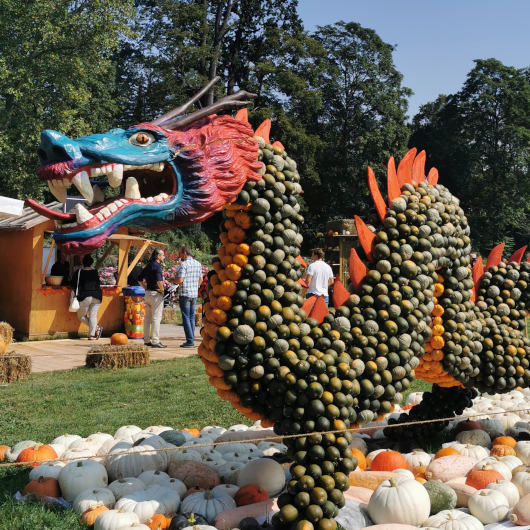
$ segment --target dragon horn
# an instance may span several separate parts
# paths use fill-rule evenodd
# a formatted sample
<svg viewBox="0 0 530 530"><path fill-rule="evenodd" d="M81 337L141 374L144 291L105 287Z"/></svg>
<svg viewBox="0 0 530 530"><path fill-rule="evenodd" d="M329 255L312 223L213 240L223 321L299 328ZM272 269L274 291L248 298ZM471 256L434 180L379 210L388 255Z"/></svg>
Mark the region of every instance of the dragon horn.
<svg viewBox="0 0 530 530"><path fill-rule="evenodd" d="M474 285L473 290L473 301L477 300L476 299L476 294L478 291L483 278L484 270L483 264L481 255L479 256L475 263L473 267L472 274L472 280Z"/></svg>
<svg viewBox="0 0 530 530"><path fill-rule="evenodd" d="M400 162L397 170L398 180L401 186L406 183L412 184L412 169L415 155L418 149L414 148L409 150Z"/></svg>
<svg viewBox="0 0 530 530"><path fill-rule="evenodd" d="M412 170L412 180L417 184L425 180L425 172L426 152L423 150L418 154L414 160Z"/></svg>
<svg viewBox="0 0 530 530"><path fill-rule="evenodd" d="M506 263L516 262L519 266L527 248L527 246L525 246L514 252L514 253L509 259Z"/></svg>
<svg viewBox="0 0 530 530"><path fill-rule="evenodd" d="M278 141L276 141L272 144L274 148L275 147L278 147L283 150L285 150L285 149L282 143Z"/></svg>
<svg viewBox="0 0 530 530"><path fill-rule="evenodd" d="M267 119L265 121L261 123L259 127L255 130L254 136L259 136L263 138L267 144L271 141L270 140L271 120Z"/></svg>
<svg viewBox="0 0 530 530"><path fill-rule="evenodd" d="M391 202L395 199L399 197L401 193L400 187L395 169L394 162L393 158L391 157L387 165L387 184L388 204L390 208Z"/></svg>
<svg viewBox="0 0 530 530"><path fill-rule="evenodd" d="M332 299L335 310L339 307L344 305L348 299L350 295L348 291L345 288L340 280L338 274L333 285L333 290Z"/></svg>
<svg viewBox="0 0 530 530"><path fill-rule="evenodd" d="M497 266L501 261L505 243L503 242L498 245L492 249L488 257L486 264L485 270L488 271L491 266Z"/></svg>
<svg viewBox="0 0 530 530"><path fill-rule="evenodd" d="M349 262L349 267L350 279L356 291L359 292L359 289L369 271L369 270L360 259L355 249L351 249L350 257Z"/></svg>
<svg viewBox="0 0 530 530"><path fill-rule="evenodd" d="M438 182L438 176L439 178L438 170L435 168L431 168L427 177L427 180L428 184L433 186L437 184Z"/></svg>
<svg viewBox="0 0 530 530"><path fill-rule="evenodd" d="M237 121L248 122L248 110L247 108L243 108L238 111L234 119Z"/></svg>
<svg viewBox="0 0 530 530"><path fill-rule="evenodd" d="M372 250L376 236L367 226L359 216L355 215L354 217L357 234L359 238L359 241L368 259L372 263L376 263L372 253Z"/></svg>
<svg viewBox="0 0 530 530"><path fill-rule="evenodd" d="M367 168L368 176L368 185L371 196L374 202L375 206L379 219L383 222L385 218L386 212L387 207L385 202L378 187L375 175L372 169L369 167Z"/></svg>

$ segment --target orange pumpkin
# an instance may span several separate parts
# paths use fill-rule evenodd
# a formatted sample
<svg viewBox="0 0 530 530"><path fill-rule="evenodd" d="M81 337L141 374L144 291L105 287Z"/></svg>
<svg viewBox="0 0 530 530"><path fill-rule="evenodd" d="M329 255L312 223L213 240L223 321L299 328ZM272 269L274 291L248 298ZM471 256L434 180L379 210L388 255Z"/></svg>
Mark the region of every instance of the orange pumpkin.
<svg viewBox="0 0 530 530"><path fill-rule="evenodd" d="M219 274L220 271L224 269L223 268L220 261L215 261L212 266L215 271Z"/></svg>
<svg viewBox="0 0 530 530"><path fill-rule="evenodd" d="M229 230L232 229L237 226L235 219L231 218L231 219L226 220L224 224L225 228Z"/></svg>
<svg viewBox="0 0 530 530"><path fill-rule="evenodd" d="M224 269L220 269L222 270L218 271L218 275L221 282L221 283L228 280L228 278Z"/></svg>
<svg viewBox="0 0 530 530"><path fill-rule="evenodd" d="M99 506L93 505L81 515L81 523L86 526L93 526L98 516L102 513L110 509L105 506L101 505Z"/></svg>
<svg viewBox="0 0 530 530"><path fill-rule="evenodd" d="M9 446L5 445L0 445L0 462L2 462L4 460L6 451L9 449Z"/></svg>
<svg viewBox="0 0 530 530"><path fill-rule="evenodd" d="M224 246L220 246L218 250L218 257L221 259L226 256L227 252L226 248Z"/></svg>
<svg viewBox="0 0 530 530"><path fill-rule="evenodd" d="M415 478L421 478L425 479L425 474L427 467L426 465L421 465L423 466L418 466L414 468L413 469L413 473Z"/></svg>
<svg viewBox="0 0 530 530"><path fill-rule="evenodd" d="M444 334L445 330L445 328L441 325L435 325L434 327L433 325L432 331L434 336L440 336Z"/></svg>
<svg viewBox="0 0 530 530"><path fill-rule="evenodd" d="M232 303L231 299L227 296L220 296L217 301L217 306L218 308L224 310L222 311L227 311L232 307Z"/></svg>
<svg viewBox="0 0 530 530"><path fill-rule="evenodd" d="M235 264L235 263L231 263L233 264L228 265L225 270L228 278L233 281L238 280L241 276L241 267Z"/></svg>
<svg viewBox="0 0 530 530"><path fill-rule="evenodd" d="M225 246L230 242L228 232L221 232L219 236L219 238L222 244Z"/></svg>
<svg viewBox="0 0 530 530"><path fill-rule="evenodd" d="M467 476L465 484L472 487L476 489L485 489L488 484L495 482L498 480L503 481L504 477L498 472L491 468L490 466L485 465L480 469L471 471Z"/></svg>
<svg viewBox="0 0 530 530"><path fill-rule="evenodd" d="M444 339L440 336L433 336L431 340L431 343L434 349L441 350L445 344L445 343Z"/></svg>
<svg viewBox="0 0 530 530"><path fill-rule="evenodd" d="M195 437L199 435L200 433L201 432L197 429L194 428L190 429L181 429L182 432L186 432L190 434Z"/></svg>
<svg viewBox="0 0 530 530"><path fill-rule="evenodd" d="M225 269L233 262L232 257L233 256L227 255L222 258L221 259L221 263Z"/></svg>
<svg viewBox="0 0 530 530"><path fill-rule="evenodd" d="M190 495L197 493L203 492L206 490L202 488L197 484L198 485L196 485L189 489L187 491L184 495L183 498L184 499Z"/></svg>
<svg viewBox="0 0 530 530"><path fill-rule="evenodd" d="M232 242L237 244L242 243L245 239L245 232L242 228L238 226L234 226L234 227L229 229L228 235L228 239Z"/></svg>
<svg viewBox="0 0 530 530"><path fill-rule="evenodd" d="M517 442L516 441L513 437L507 436L502 436L494 439L492 443L492 446L501 445L509 446L510 448L514 448ZM499 455L502 456L504 455Z"/></svg>
<svg viewBox="0 0 530 530"><path fill-rule="evenodd" d="M407 464L404 458L400 453L396 451L387 450L380 453L375 457L371 463L370 468L371 471L393 471L396 469L407 469Z"/></svg>
<svg viewBox="0 0 530 530"><path fill-rule="evenodd" d="M251 484L242 487L235 493L234 499L238 507L245 506L268 500L269 496L266 491L259 487Z"/></svg>
<svg viewBox="0 0 530 530"><path fill-rule="evenodd" d="M32 467L38 467L40 464L37 462L48 460L53 460L57 459L57 455L53 448L47 445L40 444L36 444L35 446L25 449L17 456L16 462L35 462Z"/></svg>
<svg viewBox="0 0 530 530"><path fill-rule="evenodd" d="M433 292L434 296L439 297L443 294L444 290L444 286L440 283L435 283L434 285Z"/></svg>
<svg viewBox="0 0 530 530"><path fill-rule="evenodd" d="M420 484L424 484L428 481L426 479L418 476L419 477L415 477L415 480L419 482Z"/></svg>
<svg viewBox="0 0 530 530"><path fill-rule="evenodd" d="M221 309L214 309L208 314L208 319L212 321L216 324L218 325L222 325L226 322L227 318L226 312Z"/></svg>
<svg viewBox="0 0 530 530"><path fill-rule="evenodd" d="M492 456L496 456L500 457L507 456L516 456L516 452L515 449L507 445L502 445L496 444L498 445L493 445L490 454Z"/></svg>
<svg viewBox="0 0 530 530"><path fill-rule="evenodd" d="M431 357L433 361L438 361L436 362L443 360L444 356L443 351L438 349L436 350L432 350Z"/></svg>
<svg viewBox="0 0 530 530"><path fill-rule="evenodd" d="M128 342L128 338L126 334L120 333L116 333L112 335L110 341L112 346L113 345L126 345Z"/></svg>
<svg viewBox="0 0 530 530"><path fill-rule="evenodd" d="M241 254L236 254L233 258L232 262L240 267L242 267L248 263L248 259L245 255Z"/></svg>
<svg viewBox="0 0 530 530"><path fill-rule="evenodd" d="M219 284L220 283L219 278L217 274L215 274L211 276L209 281L212 287Z"/></svg>
<svg viewBox="0 0 530 530"><path fill-rule="evenodd" d="M449 447L448 448L444 448L439 450L435 455L433 459L436 459L447 456L462 456L460 452L453 448Z"/></svg>
<svg viewBox="0 0 530 530"><path fill-rule="evenodd" d="M243 211L238 211L235 216L235 221L237 225L244 229L246 229L250 228L251 224L251 219L248 213L247 213Z"/></svg>
<svg viewBox="0 0 530 530"><path fill-rule="evenodd" d="M159 514L154 514L146 523L146 525L152 530L165 530L168 528L167 519L165 515Z"/></svg>
<svg viewBox="0 0 530 530"><path fill-rule="evenodd" d="M250 253L250 247L249 245L245 243L240 243L242 244L237 245L237 253L240 253L246 256L248 256Z"/></svg>
<svg viewBox="0 0 530 530"><path fill-rule="evenodd" d="M6 344L4 341L0 341L0 354L5 354L7 345Z"/></svg>
<svg viewBox="0 0 530 530"><path fill-rule="evenodd" d="M442 316L444 313L444 308L441 306L437 304L436 304L433 309L432 313L435 317L440 316Z"/></svg>
<svg viewBox="0 0 530 530"><path fill-rule="evenodd" d="M57 479L50 477L42 477L42 476L37 479L30 482L26 485L23 491L24 496L31 493L35 493L46 496L58 498L61 494L59 483Z"/></svg>
<svg viewBox="0 0 530 530"><path fill-rule="evenodd" d="M358 467L363 471L365 471L367 466L366 460L364 455L359 449L355 448L351 448L352 455L357 461Z"/></svg>
<svg viewBox="0 0 530 530"><path fill-rule="evenodd" d="M226 296L230 297L234 295L237 289L236 285L233 281L229 280L225 281L223 281L220 286L220 294Z"/></svg>

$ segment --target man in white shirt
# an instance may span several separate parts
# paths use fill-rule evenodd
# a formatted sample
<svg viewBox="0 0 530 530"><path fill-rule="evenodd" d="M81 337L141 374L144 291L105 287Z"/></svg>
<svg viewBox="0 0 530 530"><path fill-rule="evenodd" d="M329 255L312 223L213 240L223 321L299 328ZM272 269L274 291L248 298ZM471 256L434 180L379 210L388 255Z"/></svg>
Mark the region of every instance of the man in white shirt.
<svg viewBox="0 0 530 530"><path fill-rule="evenodd" d="M313 262L308 266L306 281L308 285L307 294L309 296L323 296L327 306L329 302L328 288L334 283L333 271L330 266L322 260L324 254L321 248L312 249L312 258Z"/></svg>

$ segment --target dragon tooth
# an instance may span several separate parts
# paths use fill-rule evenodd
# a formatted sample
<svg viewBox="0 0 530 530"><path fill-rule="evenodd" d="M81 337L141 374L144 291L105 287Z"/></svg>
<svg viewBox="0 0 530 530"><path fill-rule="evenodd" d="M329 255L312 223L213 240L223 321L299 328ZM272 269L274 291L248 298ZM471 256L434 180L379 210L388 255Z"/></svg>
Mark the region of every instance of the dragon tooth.
<svg viewBox="0 0 530 530"><path fill-rule="evenodd" d="M73 177L72 181L79 191L84 198L90 203L92 203L94 198L94 192L91 185L87 171L81 171Z"/></svg>
<svg viewBox="0 0 530 530"><path fill-rule="evenodd" d="M111 203L107 205L107 206L111 213L115 213L118 209L117 206L113 203Z"/></svg>
<svg viewBox="0 0 530 530"><path fill-rule="evenodd" d="M120 199L122 203L127 204L129 201L124 198L122 198Z"/></svg>
<svg viewBox="0 0 530 530"><path fill-rule="evenodd" d="M92 218L93 216L82 204L78 203L74 207L78 224L82 224L86 222Z"/></svg>
<svg viewBox="0 0 530 530"><path fill-rule="evenodd" d="M163 162L159 162L158 172L162 172L163 171L165 166Z"/></svg>
<svg viewBox="0 0 530 530"><path fill-rule="evenodd" d="M160 195L163 199L167 199L168 198L168 194L164 193L161 193Z"/></svg>
<svg viewBox="0 0 530 530"><path fill-rule="evenodd" d="M121 200L118 200L114 201L114 203L118 208L122 206L123 206L124 202Z"/></svg>
<svg viewBox="0 0 530 530"><path fill-rule="evenodd" d="M90 172L91 176L91 177L95 177L99 175L100 173L100 168L91 168Z"/></svg>
<svg viewBox="0 0 530 530"><path fill-rule="evenodd" d="M138 181L133 177L129 177L126 182L126 184L125 197L129 199L141 199L141 196L139 188Z"/></svg>
<svg viewBox="0 0 530 530"><path fill-rule="evenodd" d="M124 166L121 164L114 164L111 170L108 174L108 180L111 187L116 188L120 187L122 182L123 176Z"/></svg>
<svg viewBox="0 0 530 530"><path fill-rule="evenodd" d="M160 196L162 195L158 195L154 197L155 201L158 202L163 202L164 199Z"/></svg>
<svg viewBox="0 0 530 530"><path fill-rule="evenodd" d="M66 203L67 199L67 190L64 186L62 187L55 186L51 181L48 181L48 185L51 193L56 197L58 201L62 203Z"/></svg>
<svg viewBox="0 0 530 530"><path fill-rule="evenodd" d="M72 183L71 182L68 178L63 178L63 183L64 187L68 188L69 187L70 187Z"/></svg>
<svg viewBox="0 0 530 530"><path fill-rule="evenodd" d="M144 198L139 199L141 200L141 202L145 203L148 201Z"/></svg>
<svg viewBox="0 0 530 530"><path fill-rule="evenodd" d="M59 221L56 220L54 221L56 229L61 229L62 227L62 223Z"/></svg>
<svg viewBox="0 0 530 530"><path fill-rule="evenodd" d="M105 219L103 215L99 212L96 214L96 218L100 221L103 221Z"/></svg>
<svg viewBox="0 0 530 530"><path fill-rule="evenodd" d="M148 203L150 203L154 202L154 198L152 197L148 197L147 200Z"/></svg>
<svg viewBox="0 0 530 530"><path fill-rule="evenodd" d="M105 198L103 191L101 190L97 184L96 184L91 188L93 189L94 197L92 203L93 204L98 202L102 202L106 199Z"/></svg>
<svg viewBox="0 0 530 530"><path fill-rule="evenodd" d="M107 218L111 216L111 214L110 210L106 207L105 207L101 209L100 212L104 217L105 218Z"/></svg>

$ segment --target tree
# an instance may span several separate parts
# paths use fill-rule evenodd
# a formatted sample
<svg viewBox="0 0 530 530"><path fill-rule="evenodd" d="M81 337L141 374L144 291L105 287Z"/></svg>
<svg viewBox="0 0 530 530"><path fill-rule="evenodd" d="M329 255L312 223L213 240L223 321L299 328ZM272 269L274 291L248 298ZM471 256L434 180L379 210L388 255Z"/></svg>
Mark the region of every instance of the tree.
<svg viewBox="0 0 530 530"><path fill-rule="evenodd" d="M118 48L121 38L130 33L127 24L134 15L132 0L42 0L38 2L15 2L0 0L0 126L0 194L21 198L28 196L41 200L47 189L36 179L35 172L39 164L35 154L41 130L52 129L76 137L107 129L115 125L115 119L120 110L120 96L115 91L115 70L111 55Z"/></svg>
<svg viewBox="0 0 530 530"><path fill-rule="evenodd" d="M530 73L528 69L518 69L506 66L494 59L475 61L476 66L470 71L462 90L452 95L439 97L436 101L421 107L413 122L411 144L427 151L429 167L436 167L440 173L440 182L446 185L460 200L469 220L474 248L484 254L504 239L512 248L515 240L522 245L528 243L528 223L530 191L528 176L530 137ZM520 226L526 232L521 234Z"/></svg>

